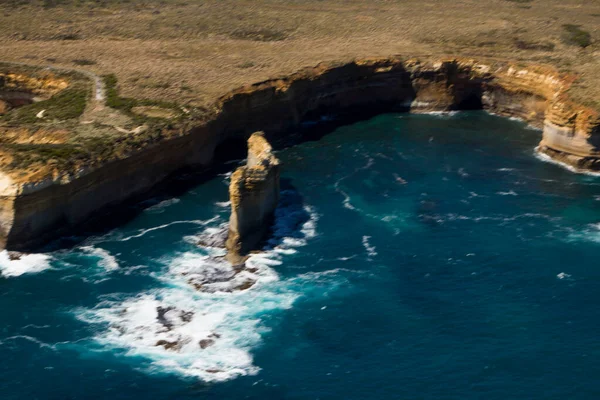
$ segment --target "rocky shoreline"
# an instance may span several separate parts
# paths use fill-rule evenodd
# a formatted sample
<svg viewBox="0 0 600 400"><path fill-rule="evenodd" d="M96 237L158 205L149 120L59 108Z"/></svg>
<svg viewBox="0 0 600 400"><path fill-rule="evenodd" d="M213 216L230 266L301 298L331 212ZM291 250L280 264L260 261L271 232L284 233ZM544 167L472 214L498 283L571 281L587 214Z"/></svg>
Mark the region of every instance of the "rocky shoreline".
<svg viewBox="0 0 600 400"><path fill-rule="evenodd" d="M371 115L388 112L421 112L483 109L502 116L520 118L544 130L539 151L578 169L599 170L600 115L597 111L570 101L567 92L574 78L547 67L517 65L505 62L479 62L474 60L450 58L433 63L393 58L359 60L344 64L323 64L302 70L294 74L242 87L222 97L216 102L210 118L157 143L153 143L121 158L116 157L101 164L35 180L20 181L14 173L4 172L0 177L0 245L9 250L30 250L89 223L91 219L115 209L124 202L141 197L158 184L184 169L203 170L215 165L217 153L223 153L245 141L254 132L263 130L270 141L279 141L299 129L304 121L317 120L324 115Z"/></svg>

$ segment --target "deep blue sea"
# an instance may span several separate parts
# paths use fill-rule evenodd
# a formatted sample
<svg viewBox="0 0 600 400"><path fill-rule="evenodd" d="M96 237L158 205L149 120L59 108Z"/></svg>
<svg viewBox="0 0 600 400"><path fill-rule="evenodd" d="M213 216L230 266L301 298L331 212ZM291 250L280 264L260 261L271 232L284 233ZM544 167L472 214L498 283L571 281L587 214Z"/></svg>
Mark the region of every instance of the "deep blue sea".
<svg viewBox="0 0 600 400"><path fill-rule="evenodd" d="M317 141L305 142L277 153L283 162L281 199L272 236L264 253L251 256L246 271L237 274L221 259L222 249L197 246L197 242L221 235L228 218L228 174L218 175L178 197L149 200L136 218L103 235L89 237L73 246L12 261L0 252L0 400L157 399L600 399L600 178L576 174L535 157L534 148L542 134L518 122L477 112L449 115L388 114L340 128ZM235 290L246 281L254 284L247 290Z"/></svg>

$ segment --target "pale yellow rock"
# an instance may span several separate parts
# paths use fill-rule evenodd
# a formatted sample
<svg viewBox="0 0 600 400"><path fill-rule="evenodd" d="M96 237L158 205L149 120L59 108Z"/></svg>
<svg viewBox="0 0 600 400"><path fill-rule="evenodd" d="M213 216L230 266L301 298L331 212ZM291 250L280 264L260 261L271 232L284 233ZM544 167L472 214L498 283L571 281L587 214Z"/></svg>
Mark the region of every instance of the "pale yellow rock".
<svg viewBox="0 0 600 400"><path fill-rule="evenodd" d="M231 205L231 213L228 237L226 244L229 260L233 262L239 262L249 251L257 249L270 228L274 213L279 198L280 182L280 162L272 153L272 148L261 131L250 136L248 140L248 156L247 165L239 168L232 174L229 190Z"/></svg>

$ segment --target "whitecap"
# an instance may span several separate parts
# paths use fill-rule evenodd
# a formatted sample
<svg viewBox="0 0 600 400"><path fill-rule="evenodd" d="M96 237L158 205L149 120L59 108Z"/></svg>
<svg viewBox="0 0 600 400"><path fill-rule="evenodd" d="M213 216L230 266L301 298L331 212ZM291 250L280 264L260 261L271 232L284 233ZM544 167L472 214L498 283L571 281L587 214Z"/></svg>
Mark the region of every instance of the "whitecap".
<svg viewBox="0 0 600 400"><path fill-rule="evenodd" d="M422 112L424 111L415 110L417 114L419 114L431 116L441 118L451 118L457 115L460 111L428 111ZM428 103L419 103L418 106L422 106L426 107L430 104Z"/></svg>
<svg viewBox="0 0 600 400"><path fill-rule="evenodd" d="M510 190L506 192L499 191L501 192L497 192L498 195L505 196L518 196L518 194L512 190Z"/></svg>
<svg viewBox="0 0 600 400"><path fill-rule="evenodd" d="M24 340L32 342L36 344L41 348L48 348L52 350L56 350L54 346L44 342L32 336L26 335L17 335L15 336L8 337L1 340L0 339L0 343L8 341L20 340Z"/></svg>
<svg viewBox="0 0 600 400"><path fill-rule="evenodd" d="M600 223L593 224L589 224L587 228L581 231L577 232L571 232L567 237L567 241L585 241L589 242L600 243Z"/></svg>
<svg viewBox="0 0 600 400"><path fill-rule="evenodd" d="M37 273L45 270L51 268L50 261L52 256L45 254L24 254L12 259L7 251L5 250L0 252L0 272L3 277L15 277L27 274Z"/></svg>
<svg viewBox="0 0 600 400"><path fill-rule="evenodd" d="M193 244L202 246L209 249L224 248L227 237L229 227L229 223L222 223L217 226L210 226L204 229L200 234L187 236L183 239L186 241Z"/></svg>
<svg viewBox="0 0 600 400"><path fill-rule="evenodd" d="M595 177L600 176L600 172L595 172L584 170L579 169L572 166L563 162L556 160L546 154L540 152L537 146L534 151L534 156L541 161L556 165L566 169L574 173L591 176Z"/></svg>
<svg viewBox="0 0 600 400"><path fill-rule="evenodd" d="M140 356L146 360L144 370L149 373L169 373L198 378L205 381L224 381L240 376L257 374L260 368L253 363L252 351L262 343L262 335L269 330L262 322L261 317L266 313L290 308L301 293L301 278L282 281L273 266L281 264L284 257L295 252L295 248L305 245L308 239L316 236L316 223L318 216L314 209L297 201L301 198L292 191L283 191L276 215L272 237L262 253L251 254L243 266L234 266L211 253L209 248L181 253L159 261L165 264L166 272L158 277L165 286L131 297L112 295L93 309L76 309L76 316L85 322L105 326L93 339L101 351L108 351L126 356ZM222 227L209 226L205 231L214 232L220 231ZM216 217L213 222L221 221Z"/></svg>
<svg viewBox="0 0 600 400"><path fill-rule="evenodd" d="M376 247L371 245L369 241L371 238L371 236L363 236L362 238L362 242L363 246L367 252L370 258L371 257L377 256L378 254L376 251Z"/></svg>
<svg viewBox="0 0 600 400"><path fill-rule="evenodd" d="M240 376L257 374L260 368L254 365L251 351L262 342L262 334L269 330L261 323L260 316L266 312L290 308L299 294L286 288L280 281L279 276L257 254L250 257L246 270L239 272L229 263L196 253L186 252L168 261L168 273L162 278L169 286L123 300L115 299L106 300L91 310L78 310L78 318L89 323L107 325L107 329L94 338L104 351L124 350L126 356L141 356L149 360L145 370L150 373L170 373L199 378L205 381L224 381ZM245 289L235 288L247 280L253 280L254 284Z"/></svg>
<svg viewBox="0 0 600 400"><path fill-rule="evenodd" d="M150 232L163 229L174 225L183 224L191 224L206 225L215 221L219 219L219 216L216 216L208 220L193 220L175 221L165 224L160 225L155 227L144 229L140 229L137 233L120 239L120 241L128 241L132 239L141 237L145 235Z"/></svg>
<svg viewBox="0 0 600 400"><path fill-rule="evenodd" d="M571 275L564 272L560 272L562 273L557 274L557 278L561 280L563 280L571 278Z"/></svg>
<svg viewBox="0 0 600 400"><path fill-rule="evenodd" d="M115 256L114 256L104 249L91 246L84 246L80 248L86 252L98 258L99 258L99 265L107 271L113 271L119 268L119 264Z"/></svg>

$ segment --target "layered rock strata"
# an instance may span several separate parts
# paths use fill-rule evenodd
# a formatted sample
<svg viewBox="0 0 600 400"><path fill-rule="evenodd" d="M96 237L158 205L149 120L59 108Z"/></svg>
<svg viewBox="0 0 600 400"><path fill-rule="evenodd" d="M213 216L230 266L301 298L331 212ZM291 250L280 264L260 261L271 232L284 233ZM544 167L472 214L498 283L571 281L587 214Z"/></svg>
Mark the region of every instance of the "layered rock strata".
<svg viewBox="0 0 600 400"><path fill-rule="evenodd" d="M239 262L249 251L257 249L267 234L272 221L279 197L280 185L280 162L272 153L272 147L266 139L263 132L258 132L251 135L248 141L248 153L247 164L239 168L232 174L229 189L231 212L228 235L226 245L229 261Z"/></svg>
<svg viewBox="0 0 600 400"><path fill-rule="evenodd" d="M0 173L0 245L16 250L26 250L86 223L94 216L116 207L124 201L141 196L154 186L183 168L208 168L214 163L215 149L221 149L232 140L247 138L251 132L262 130L277 140L300 127L306 121L313 121L324 115L370 116L377 113L403 111L417 112L483 109L503 116L518 117L544 130L538 150L577 168L600 170L600 118L597 111L574 103L567 97L573 78L546 67L517 65L504 62L483 62L461 59L447 59L436 62L424 62L395 58L369 59L340 64L321 64L313 68L307 68L289 76L269 80L240 88L222 97L215 103L214 112L191 130L178 128L163 140L129 154L119 155L102 163L71 171L63 171L47 177L25 180L12 173Z"/></svg>

